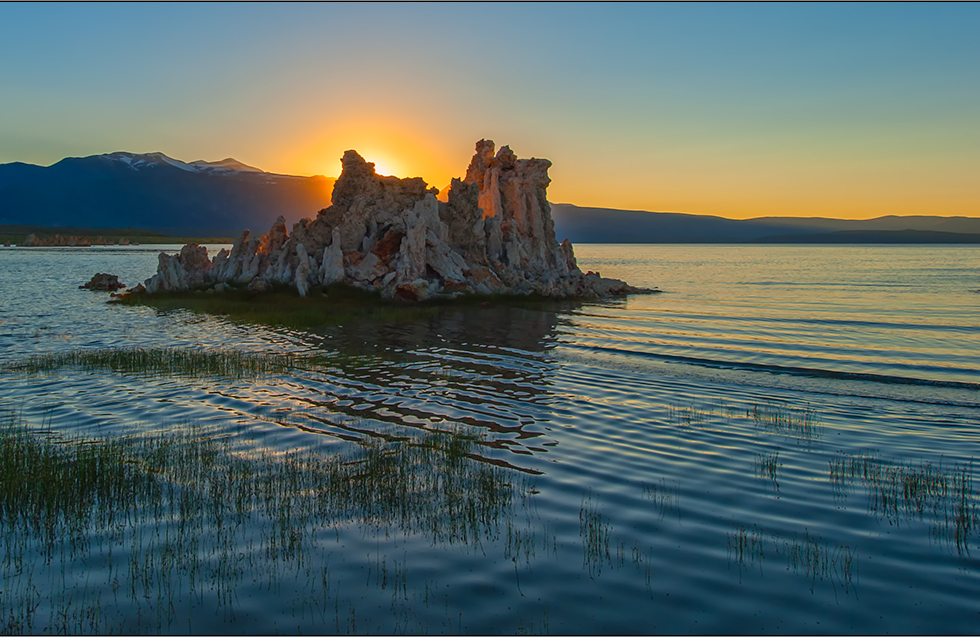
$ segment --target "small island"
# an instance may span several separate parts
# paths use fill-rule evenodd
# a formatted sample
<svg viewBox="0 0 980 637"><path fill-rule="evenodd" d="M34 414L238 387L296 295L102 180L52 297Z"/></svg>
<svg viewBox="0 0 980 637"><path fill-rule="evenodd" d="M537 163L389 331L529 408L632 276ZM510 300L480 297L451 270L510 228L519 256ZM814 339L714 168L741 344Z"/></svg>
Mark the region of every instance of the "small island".
<svg viewBox="0 0 980 637"><path fill-rule="evenodd" d="M599 298L658 292L579 270L570 241L557 242L547 192L551 162L545 159L518 159L507 145L495 152L494 141L480 140L464 179L453 179L445 202L437 200L438 189L429 187L423 179L377 175L375 166L353 150L346 151L342 160L342 172L335 185L329 207L319 211L316 218L299 220L288 233L281 215L265 235L255 238L245 229L230 251L223 249L211 259L203 246L189 242L177 255L160 254L157 273L123 296L202 290L217 293L239 290L260 293L293 288L299 296L309 296L314 289L341 284L378 294L385 299L408 301L496 295L536 295L549 298Z"/></svg>

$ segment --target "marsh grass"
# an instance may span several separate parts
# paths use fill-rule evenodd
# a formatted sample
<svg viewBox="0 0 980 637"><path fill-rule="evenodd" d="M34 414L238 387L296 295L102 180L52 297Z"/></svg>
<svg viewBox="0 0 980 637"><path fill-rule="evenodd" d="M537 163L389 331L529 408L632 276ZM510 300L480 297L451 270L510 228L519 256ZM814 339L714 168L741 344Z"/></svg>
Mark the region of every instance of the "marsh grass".
<svg viewBox="0 0 980 637"><path fill-rule="evenodd" d="M818 538L810 535L806 529L803 538L799 540L795 534L793 540L784 542L784 551L788 556L789 567L814 581L819 578L829 578L844 585L845 590L849 589L854 577L859 575L859 563L856 552L848 545L837 544L832 548Z"/></svg>
<svg viewBox="0 0 980 637"><path fill-rule="evenodd" d="M510 520L508 520L505 545L504 546L504 557L518 563L523 557L524 564L529 566L532 558L536 556L537 542L537 533L529 525L525 528L519 528ZM545 540L541 546L547 550L547 541Z"/></svg>
<svg viewBox="0 0 980 637"><path fill-rule="evenodd" d="M767 539L762 528L757 525L749 528L742 524L736 524L726 536L726 547L730 562L734 561L740 569L748 565L753 565L758 561L760 565L765 556L765 547Z"/></svg>
<svg viewBox="0 0 980 637"><path fill-rule="evenodd" d="M839 585L848 593L859 575L859 559L856 551L848 545L836 544L832 547L818 537L814 537L805 528L802 539L795 532L791 539L782 538L776 534L768 534L759 524L748 528L743 524L735 524L725 539L730 563L735 563L740 570L757 565L762 572L764 560L769 557L785 559L787 569L810 580L812 586L818 580L828 579L836 590Z"/></svg>
<svg viewBox="0 0 980 637"><path fill-rule="evenodd" d="M734 423L743 416L755 425L770 433L786 435L810 442L817 439L822 435L823 427L815 410L808 405L801 408L794 408L782 402L774 401L753 404L747 410L719 401L705 403L692 402L686 405L666 405L667 422L676 426L688 426L701 429L707 428L714 422L720 425L724 418Z"/></svg>
<svg viewBox="0 0 980 637"><path fill-rule="evenodd" d="M705 426L714 416L726 416L730 417L736 414L730 408L719 402L711 402L704 404L695 402L685 405L666 405L667 418L670 423L677 426L691 426L696 428Z"/></svg>
<svg viewBox="0 0 980 637"><path fill-rule="evenodd" d="M756 454L753 465L756 477L770 480L777 491L779 491L778 472L782 464L779 460L779 450L760 454Z"/></svg>
<svg viewBox="0 0 980 637"><path fill-rule="evenodd" d="M660 483L648 484L643 485L643 493L646 498L653 501L657 509L660 521L664 519L668 511L672 509L676 511L679 521L680 517L680 505L679 484L669 488L665 479L661 478Z"/></svg>
<svg viewBox="0 0 980 637"><path fill-rule="evenodd" d="M333 609L339 626L342 588L330 579L328 546L332 531L353 523L379 537L421 535L433 543L477 545L512 526L513 505L530 493L521 474L472 459L481 439L461 431L434 432L417 442L369 443L343 455L326 455L317 449L285 453L244 446L232 436L216 434L196 425L165 433L101 439L65 438L27 428L13 415L7 414L0 429L0 535L3 539L0 631L8 633L63 632L152 632L194 629L195 606L208 608L223 622L233 622L242 611L237 591L242 584L262 582L273 592L295 577L308 582L303 597L291 602L302 610L326 617ZM381 555L368 576L402 602L408 591L408 563ZM95 582L87 565L102 564ZM513 547L522 552L529 550L522 539Z"/></svg>
<svg viewBox="0 0 980 637"><path fill-rule="evenodd" d="M580 534L583 544L583 564L593 578L601 573L602 565L611 560L609 548L610 540L611 524L605 520L599 508L598 502L593 501L591 495L583 498L579 514L580 528Z"/></svg>
<svg viewBox="0 0 980 637"><path fill-rule="evenodd" d="M362 366L368 359L362 356L353 357L336 353L326 354L266 353L218 349L209 350L185 348L103 348L99 349L74 349L59 353L34 355L24 360L6 365L6 371L31 375L54 373L62 369L76 369L89 372L104 371L141 376L173 376L189 378L225 378L240 379L288 373L299 370L343 369Z"/></svg>
<svg viewBox="0 0 980 637"><path fill-rule="evenodd" d="M822 436L823 428L814 409L809 404L802 408L794 408L784 403L771 401L763 404L754 405L751 409L746 411L746 416L751 418L756 424L761 426L768 432L786 435L807 441L812 441Z"/></svg>
<svg viewBox="0 0 980 637"><path fill-rule="evenodd" d="M692 404L693 405L679 406L667 405L667 417L670 423L679 426L692 426L697 427L706 423L711 413Z"/></svg>
<svg viewBox="0 0 980 637"><path fill-rule="evenodd" d="M866 489L869 513L894 521L930 520L932 537L954 546L959 553L969 553L969 540L980 525L980 509L977 495L973 487L973 461L964 465L955 464L948 468L929 462L899 465L884 461L877 451L871 450L857 454L836 453L829 462L829 478L837 497L846 498L853 481L858 480Z"/></svg>

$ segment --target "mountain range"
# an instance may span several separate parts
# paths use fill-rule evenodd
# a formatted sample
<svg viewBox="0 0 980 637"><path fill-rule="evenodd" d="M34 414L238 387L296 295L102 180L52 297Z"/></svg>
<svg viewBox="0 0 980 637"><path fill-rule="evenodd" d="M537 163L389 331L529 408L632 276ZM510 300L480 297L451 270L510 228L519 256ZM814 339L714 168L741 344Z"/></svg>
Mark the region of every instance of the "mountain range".
<svg viewBox="0 0 980 637"><path fill-rule="evenodd" d="M562 203L552 205L552 212L558 237L568 237L572 242L597 243L980 243L980 218L970 217L913 216L887 216L865 220L855 220L813 217L762 217L744 220L737 220L714 216L583 207Z"/></svg>
<svg viewBox="0 0 980 637"><path fill-rule="evenodd" d="M17 162L0 165L0 225L41 226L52 228L130 228L179 236L236 236L245 228L264 233L279 215L284 215L288 227L303 217L311 217L329 205L334 179L320 175L308 177L269 173L229 158L218 161L181 161L160 153L139 154L118 152L79 158L67 158L47 167ZM579 243L980 243L980 217L888 216L867 220L852 220L825 218L765 217L741 220L705 215L597 208L561 203L551 205L557 237Z"/></svg>
<svg viewBox="0 0 980 637"><path fill-rule="evenodd" d="M269 173L234 160L182 162L161 153L140 154L116 152L80 158L67 158L47 167L17 162L0 165L0 225L41 225L53 227L119 228L129 227L180 236L236 236L245 228L264 233L280 213L291 224L329 205L334 179L322 176L304 177Z"/></svg>

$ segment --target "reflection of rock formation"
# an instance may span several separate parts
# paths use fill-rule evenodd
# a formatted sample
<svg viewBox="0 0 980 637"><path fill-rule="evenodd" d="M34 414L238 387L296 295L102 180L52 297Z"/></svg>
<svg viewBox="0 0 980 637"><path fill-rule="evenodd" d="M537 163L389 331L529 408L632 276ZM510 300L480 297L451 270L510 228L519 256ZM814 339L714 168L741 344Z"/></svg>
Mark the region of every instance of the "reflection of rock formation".
<svg viewBox="0 0 980 637"><path fill-rule="evenodd" d="M560 365L547 353L556 343L561 315L558 311L531 309L495 304L489 307L459 306L442 308L432 315L399 322L360 320L314 332L291 332L289 336L328 353L340 352L333 360L343 373L319 377L307 400L321 412L310 414L296 409L291 424L349 439L410 435L414 429L451 430L455 423L495 433L481 444L526 454L554 441L546 431L553 417L555 401L561 398L552 391ZM499 456L494 462L520 467L522 463L515 458L505 460Z"/></svg>
<svg viewBox="0 0 980 637"><path fill-rule="evenodd" d="M556 311L515 307L495 304L489 307L456 307L446 308L431 316L395 322L352 321L342 326L326 328L327 333L334 335L328 347L342 346L348 353L373 354L379 351L415 351L444 347L449 343L453 347L502 348L520 355L524 352L543 352L554 346L560 314ZM303 334L298 332L293 335L303 340Z"/></svg>
<svg viewBox="0 0 980 637"><path fill-rule="evenodd" d="M437 191L419 178L401 179L376 175L374 167L354 151L347 151L342 159L343 171L334 188L331 206L319 212L315 220L302 219L288 235L282 216L263 237L251 238L247 229L231 248L209 260L205 248L189 243L174 257L161 253L157 274L146 282L147 292L247 285L250 290L263 291L278 285L295 287L305 297L313 286L342 282L379 292L386 298L420 300L439 295L510 293L594 297L643 292L615 279L604 279L594 273L583 274L577 267L570 242L557 243L547 195L549 160L540 159L519 160L506 145L495 154L493 141L481 140L464 179L453 179L445 204L436 200Z"/></svg>

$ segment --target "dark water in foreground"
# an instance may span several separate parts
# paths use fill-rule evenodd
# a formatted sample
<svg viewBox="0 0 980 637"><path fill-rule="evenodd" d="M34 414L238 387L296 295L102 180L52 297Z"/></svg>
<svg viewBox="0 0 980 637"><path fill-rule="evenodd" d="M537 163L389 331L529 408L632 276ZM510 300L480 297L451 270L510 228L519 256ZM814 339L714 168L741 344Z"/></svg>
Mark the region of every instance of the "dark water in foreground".
<svg viewBox="0 0 980 637"><path fill-rule="evenodd" d="M269 557L273 523L256 517L219 546L203 541L197 550L209 576L156 566L155 580L133 565L133 556L157 564L168 551L167 527L93 538L89 552L11 559L12 536L4 536L2 616L32 600L37 633L80 608L100 608L99 629L127 632L815 633L971 633L980 623L980 510L972 473L980 446L980 255L972 247L582 246L576 248L581 267L667 291L661 295L548 311L504 307L455 311L410 324L356 324L309 332L236 325L219 318L104 305L105 295L76 289L96 271L108 271L133 284L155 270L155 249L0 249L0 364L73 348L175 347L228 348L253 352L342 352L352 364L234 379L194 379L65 369L38 377L2 372L0 402L35 427L85 436L120 435L200 425L244 448L281 454L314 448L320 455L343 454L363 441L417 436L423 430L460 429L485 436L475 455L528 488L475 539L439 537L423 529L365 521L305 526L302 558ZM130 595L133 573L144 573L140 591Z"/></svg>

